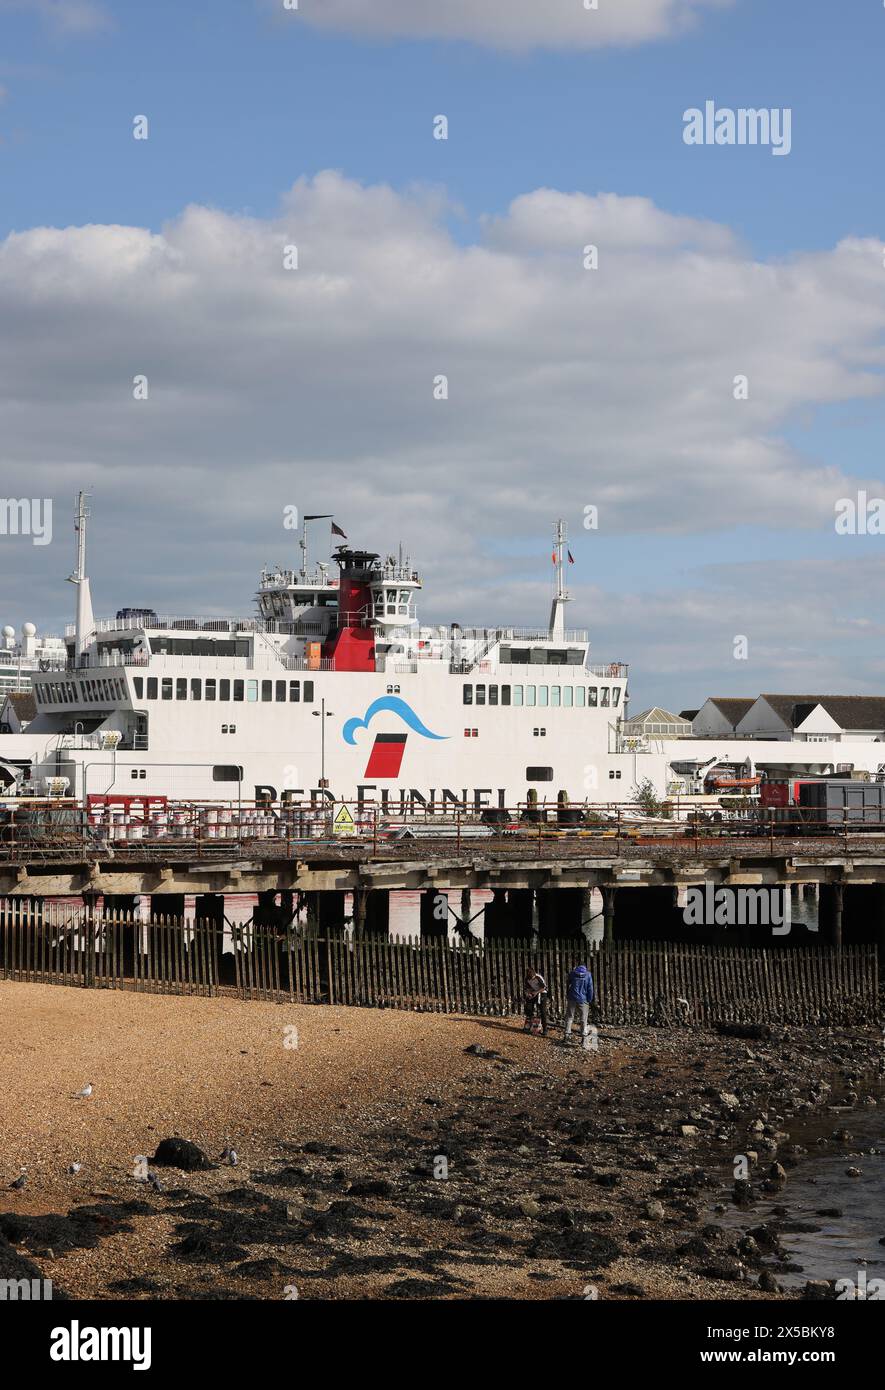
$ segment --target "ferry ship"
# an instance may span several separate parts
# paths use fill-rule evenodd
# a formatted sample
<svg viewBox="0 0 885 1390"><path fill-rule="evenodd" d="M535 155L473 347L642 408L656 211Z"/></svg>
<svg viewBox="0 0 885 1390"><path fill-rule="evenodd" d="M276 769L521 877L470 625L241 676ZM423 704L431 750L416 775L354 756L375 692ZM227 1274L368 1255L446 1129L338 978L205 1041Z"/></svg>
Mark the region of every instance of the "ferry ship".
<svg viewBox="0 0 885 1390"><path fill-rule="evenodd" d="M565 526L554 526L552 601L548 626L540 630L421 625L416 607L423 583L410 559L354 547L329 516L302 518L299 567L267 569L261 574L254 617L162 616L150 609L120 609L114 618L94 618L86 562L87 499L80 493L77 508L76 621L66 632L64 657L42 660L31 678L38 712L24 733L0 741L0 770L22 790L69 795L84 805L99 798L162 796L182 801L350 802L399 815L430 807L478 812L533 802L583 803L626 800L634 782L635 756L618 750L618 725L627 708L628 667L619 662L591 663L587 633L566 629ZM309 563L308 524L326 520L341 539L329 562Z"/></svg>

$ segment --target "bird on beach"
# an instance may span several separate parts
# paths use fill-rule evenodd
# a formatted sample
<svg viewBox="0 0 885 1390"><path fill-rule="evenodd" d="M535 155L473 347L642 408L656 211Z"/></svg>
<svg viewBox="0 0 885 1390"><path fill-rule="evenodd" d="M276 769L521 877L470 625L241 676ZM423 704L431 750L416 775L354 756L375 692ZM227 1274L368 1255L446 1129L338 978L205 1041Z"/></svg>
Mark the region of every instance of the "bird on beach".
<svg viewBox="0 0 885 1390"><path fill-rule="evenodd" d="M156 1192L161 1193L164 1191L164 1187L156 1173L149 1171L147 1180L150 1185Z"/></svg>
<svg viewBox="0 0 885 1390"><path fill-rule="evenodd" d="M226 1145L220 1156L220 1162L233 1166L237 1166L238 1162L238 1152L231 1146L229 1136L228 1136Z"/></svg>
<svg viewBox="0 0 885 1390"><path fill-rule="evenodd" d="M81 1163L73 1162L68 1166L68 1175L75 1175L81 1171L83 1166Z"/></svg>
<svg viewBox="0 0 885 1390"><path fill-rule="evenodd" d="M90 1082L85 1085L79 1092L75 1093L74 1098L88 1098L92 1096L93 1092L93 1084Z"/></svg>
<svg viewBox="0 0 885 1390"><path fill-rule="evenodd" d="M9 1184L11 1190L21 1191L25 1188L27 1179L24 1165L21 1169L19 1177Z"/></svg>

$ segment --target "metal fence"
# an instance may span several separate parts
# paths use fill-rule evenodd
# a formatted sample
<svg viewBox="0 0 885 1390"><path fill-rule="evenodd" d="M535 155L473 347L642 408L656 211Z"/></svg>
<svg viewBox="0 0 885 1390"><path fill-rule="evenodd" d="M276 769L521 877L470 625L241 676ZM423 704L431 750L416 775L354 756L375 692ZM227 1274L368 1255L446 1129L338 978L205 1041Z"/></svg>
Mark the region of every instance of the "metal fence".
<svg viewBox="0 0 885 1390"><path fill-rule="evenodd" d="M445 938L313 937L289 928L169 919L142 921L120 914L96 914L87 909L0 899L0 978L38 983L305 1003L319 1003L500 1016L520 1011L525 971L536 967L548 980L552 1018L561 1016L568 971L585 960L596 982L596 1021L614 1024L764 1022L852 1025L878 1017L877 954L874 946L795 948L714 947L635 942L607 944L588 950L585 940L499 940L451 942Z"/></svg>

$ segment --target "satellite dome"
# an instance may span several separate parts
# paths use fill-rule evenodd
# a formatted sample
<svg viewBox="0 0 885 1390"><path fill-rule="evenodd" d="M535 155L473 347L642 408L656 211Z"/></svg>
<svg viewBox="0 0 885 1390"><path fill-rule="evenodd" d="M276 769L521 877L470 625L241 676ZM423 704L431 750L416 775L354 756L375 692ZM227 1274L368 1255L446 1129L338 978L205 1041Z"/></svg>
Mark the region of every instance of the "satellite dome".
<svg viewBox="0 0 885 1390"><path fill-rule="evenodd" d="M8 624L3 627L2 634L4 638L14 638L15 634L15 628L11 625Z"/></svg>
<svg viewBox="0 0 885 1390"><path fill-rule="evenodd" d="M35 635L37 630L36 626L33 622L25 622L22 627L22 634L26 637L31 637Z"/></svg>

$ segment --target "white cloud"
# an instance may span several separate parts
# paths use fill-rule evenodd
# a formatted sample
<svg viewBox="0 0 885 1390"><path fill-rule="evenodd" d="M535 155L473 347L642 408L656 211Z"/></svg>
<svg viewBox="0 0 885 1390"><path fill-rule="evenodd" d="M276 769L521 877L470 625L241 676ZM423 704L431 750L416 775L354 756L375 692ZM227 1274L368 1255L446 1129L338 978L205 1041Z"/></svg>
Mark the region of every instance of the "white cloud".
<svg viewBox="0 0 885 1390"><path fill-rule="evenodd" d="M95 558L97 602L241 609L257 563L292 556L292 535L282 529L282 506L336 513L351 539L380 548L406 541L425 571L434 615L531 623L543 615L518 608L524 562L499 553L546 549L549 521L564 515L578 549L585 505L600 507L600 534L670 533L676 550L688 533L742 524L786 529L831 527L835 500L866 484L878 496L884 485L801 454L782 434L795 415L823 404L881 397L885 297L879 241L846 240L830 250L774 263L756 262L722 226L665 213L646 200L538 190L486 222L475 245L451 239L440 193L401 193L327 173L296 183L273 219L261 220L194 205L158 233L127 227L40 228L10 235L0 246L0 454L6 494L55 496L57 545L70 546L63 511L78 486L93 486L101 547ZM45 549L18 570L6 588L46 581ZM132 377L149 377L150 399L133 401ZM599 245L599 270L583 269L583 247ZM283 247L298 244L299 270L283 269ZM750 400L734 401L733 379L748 375ZM448 375L449 400L434 401L431 381ZM752 599L760 612L773 596L763 590Z"/></svg>
<svg viewBox="0 0 885 1390"><path fill-rule="evenodd" d="M299 18L316 27L352 34L386 38L461 39L503 49L590 49L612 45L628 45L670 37L692 26L705 13L731 5L735 0L598 0L597 8L587 8L582 0L370 0L300 0L298 9L283 13L283 0L264 0L266 7L277 11L281 18L294 23Z"/></svg>
<svg viewBox="0 0 885 1390"><path fill-rule="evenodd" d="M52 33L63 36L87 36L112 27L112 18L107 8L96 0L0 0L0 10L29 12L37 16Z"/></svg>

